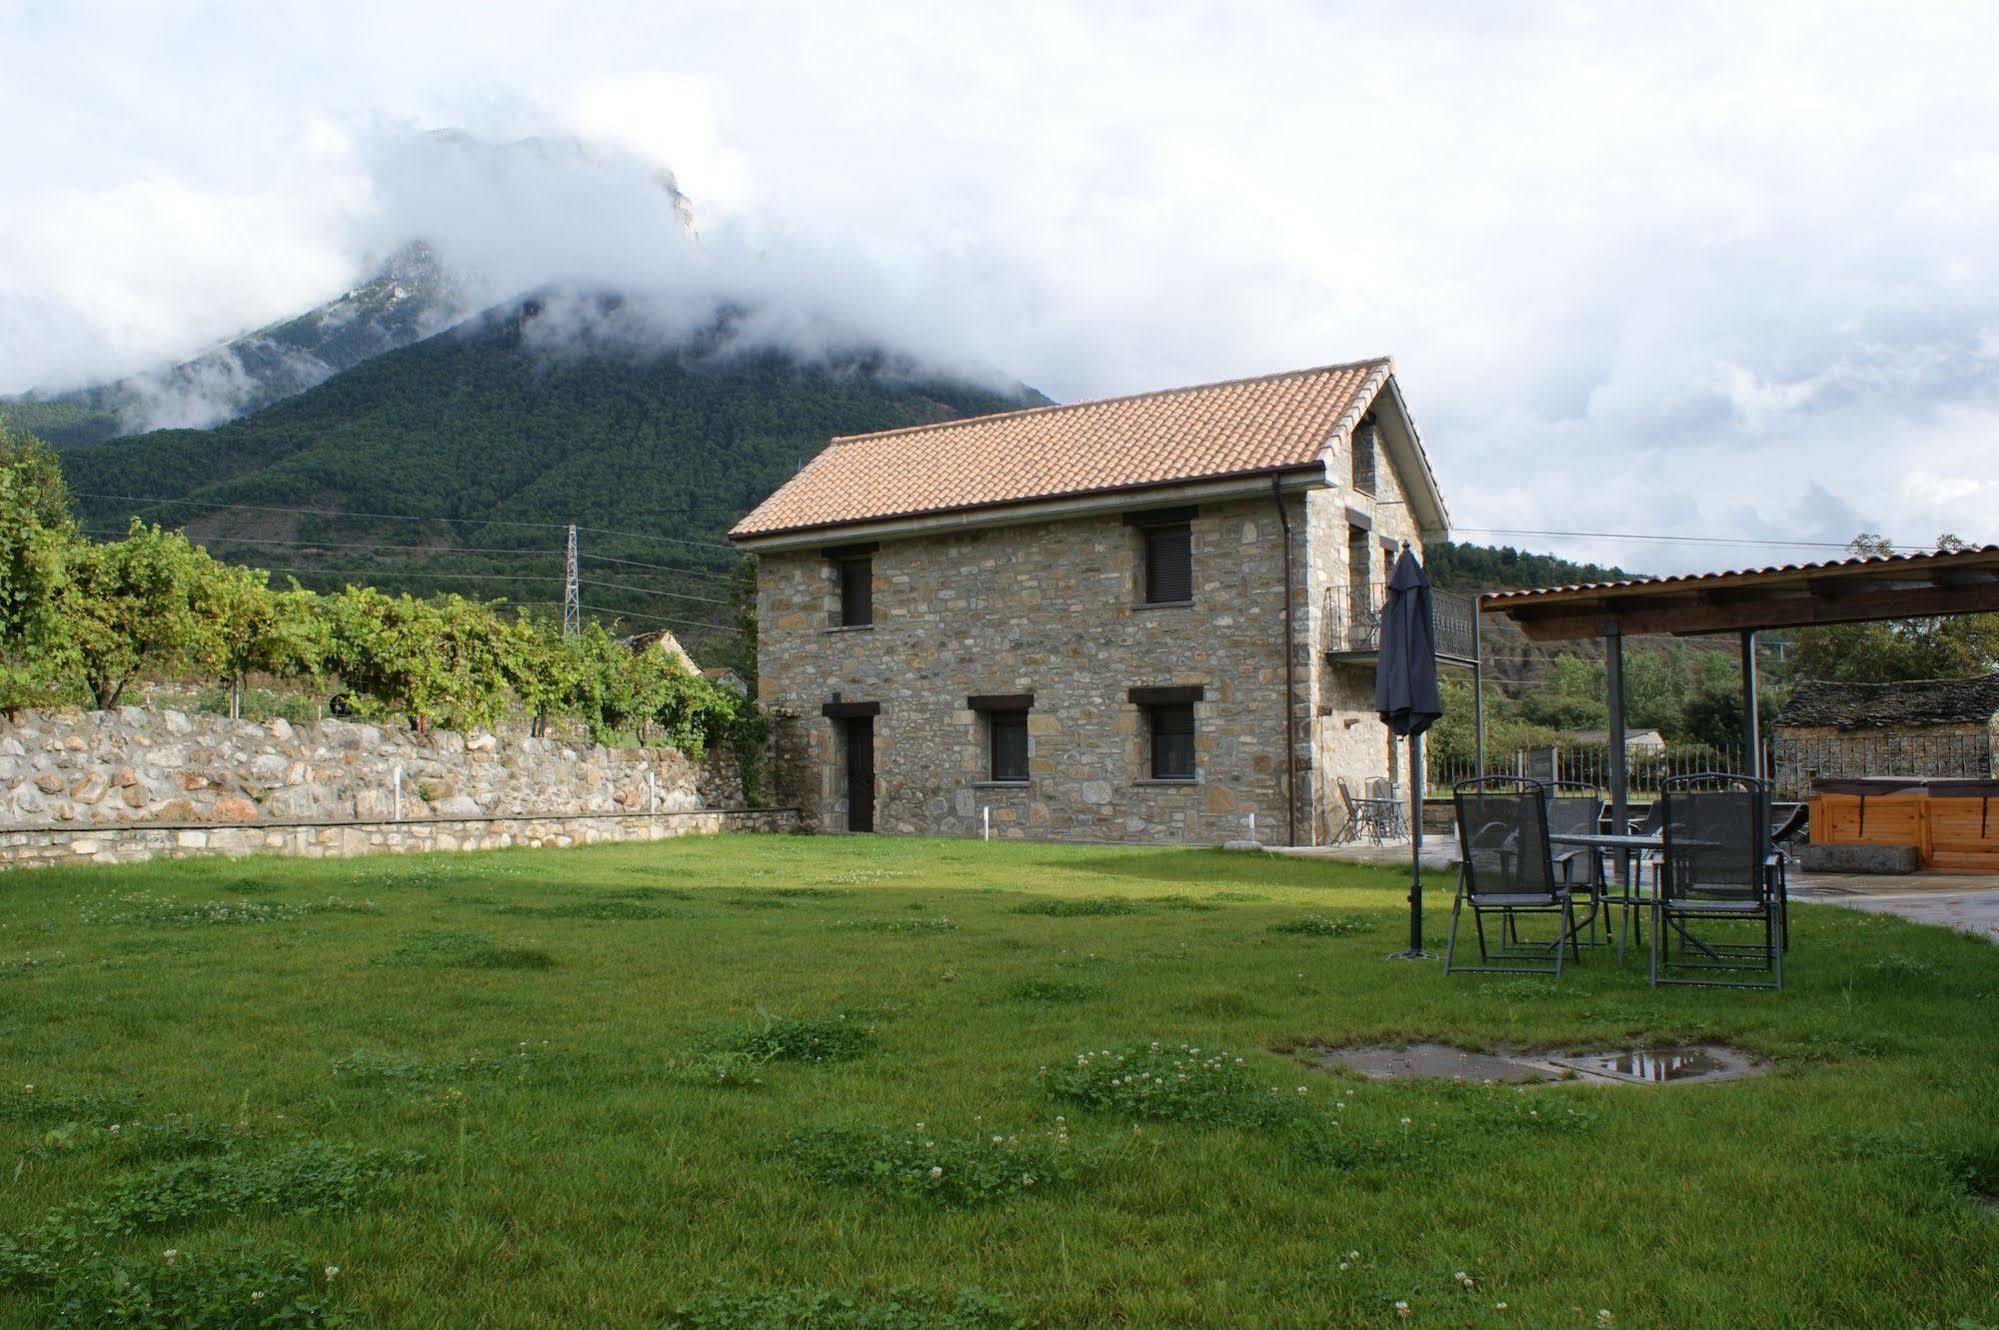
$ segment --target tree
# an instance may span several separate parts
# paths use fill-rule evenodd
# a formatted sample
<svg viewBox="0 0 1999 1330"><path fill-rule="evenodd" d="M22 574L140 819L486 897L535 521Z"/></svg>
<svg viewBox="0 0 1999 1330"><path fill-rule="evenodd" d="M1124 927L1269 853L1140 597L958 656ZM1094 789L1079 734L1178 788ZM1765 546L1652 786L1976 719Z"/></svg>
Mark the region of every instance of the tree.
<svg viewBox="0 0 1999 1330"><path fill-rule="evenodd" d="M72 640L60 629L56 607L67 583L72 539L67 523L55 528L41 521L45 509L38 499L31 467L15 462L0 462L0 710L9 714L55 695L73 671L74 652Z"/></svg>
<svg viewBox="0 0 1999 1330"><path fill-rule="evenodd" d="M31 434L10 430L0 420L0 471L11 473L19 496L38 525L51 531L67 531L72 527L71 496L55 452L43 441Z"/></svg>
<svg viewBox="0 0 1999 1330"><path fill-rule="evenodd" d="M320 677L333 648L331 630L318 596L293 583L287 591L271 591L266 572L218 562L196 550L195 597L197 616L210 626L199 662L222 681L229 694L229 715L239 717L241 694L247 677L253 670L281 678Z"/></svg>
<svg viewBox="0 0 1999 1330"><path fill-rule="evenodd" d="M125 539L106 543L76 542L68 547L67 574L54 608L92 702L101 710L116 706L130 682L147 670L167 670L186 665L212 651L213 621L196 613L197 554L183 533L145 525L134 518Z"/></svg>
<svg viewBox="0 0 1999 1330"><path fill-rule="evenodd" d="M1849 682L1891 682L1905 680L1972 677L1999 668L1999 614L1968 615L1837 625L1799 631L1792 659L1794 678ZM1892 553L1892 546L1875 533L1861 533L1849 546L1859 556ZM1937 542L1938 552L1947 553L1967 548L1962 540L1946 532Z"/></svg>

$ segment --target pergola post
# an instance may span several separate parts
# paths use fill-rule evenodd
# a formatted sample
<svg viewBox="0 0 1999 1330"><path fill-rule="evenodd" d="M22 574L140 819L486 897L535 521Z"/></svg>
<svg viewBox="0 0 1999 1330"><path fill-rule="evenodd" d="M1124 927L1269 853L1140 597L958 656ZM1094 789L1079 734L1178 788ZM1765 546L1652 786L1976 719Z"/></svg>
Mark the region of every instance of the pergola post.
<svg viewBox="0 0 1999 1330"><path fill-rule="evenodd" d="M1752 629L1741 632L1741 681L1744 716L1745 755L1746 773L1753 778L1761 779L1764 775L1760 739L1760 722L1758 712L1758 683L1755 653L1757 632Z"/></svg>
<svg viewBox="0 0 1999 1330"><path fill-rule="evenodd" d="M1482 668L1482 599L1475 599L1473 614L1473 662L1475 753L1474 775L1482 777L1487 774L1485 763L1485 746L1486 736Z"/></svg>
<svg viewBox="0 0 1999 1330"><path fill-rule="evenodd" d="M1624 663L1621 625L1612 619L1602 625L1606 659L1606 696L1608 715L1608 776L1613 834L1624 834L1629 828L1627 791L1628 783L1625 712L1624 707ZM1620 853L1617 857L1617 874L1620 885L1628 883L1628 860Z"/></svg>

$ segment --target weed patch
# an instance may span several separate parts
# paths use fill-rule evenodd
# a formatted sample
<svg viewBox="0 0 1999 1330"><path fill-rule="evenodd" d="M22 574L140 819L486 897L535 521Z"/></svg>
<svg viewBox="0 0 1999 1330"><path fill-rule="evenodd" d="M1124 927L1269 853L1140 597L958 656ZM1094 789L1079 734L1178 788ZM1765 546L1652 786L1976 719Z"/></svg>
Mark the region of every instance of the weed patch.
<svg viewBox="0 0 1999 1330"><path fill-rule="evenodd" d="M107 1127L133 1111L131 1101L92 1094L76 1094L40 1089L33 1084L23 1084L10 1093L0 1094L0 1121L17 1121L45 1125L78 1122Z"/></svg>
<svg viewBox="0 0 1999 1330"><path fill-rule="evenodd" d="M636 900L600 898L541 905L511 905L499 907L495 912L503 915L522 916L556 919L576 919L598 921L639 921L696 917L693 911L651 904Z"/></svg>
<svg viewBox="0 0 1999 1330"><path fill-rule="evenodd" d="M1016 1135L996 1134L982 1140L940 1140L927 1134L921 1122L912 1132L871 1134L831 1129L800 1133L788 1142L784 1154L801 1176L814 1183L852 1186L945 1208L976 1207L1074 1181L1084 1167L1069 1147L1066 1129L1058 1128L1045 1143L1025 1142Z"/></svg>
<svg viewBox="0 0 1999 1330"><path fill-rule="evenodd" d="M1221 890L1212 893L1212 899L1220 901L1243 903L1254 903L1267 902L1272 898L1263 894L1239 890Z"/></svg>
<svg viewBox="0 0 1999 1330"><path fill-rule="evenodd" d="M987 1298L975 1288L945 1293L898 1286L873 1299L816 1289L790 1289L740 1293L723 1285L704 1297L676 1307L665 1323L672 1330L1024 1330L1030 1321L1007 1303Z"/></svg>
<svg viewBox="0 0 1999 1330"><path fill-rule="evenodd" d="M356 1050L332 1062L332 1075L344 1084L358 1086L409 1086L419 1088L446 1082L460 1082L479 1077L502 1077L520 1080L542 1067L546 1055L535 1053L524 1044L513 1052L492 1056L476 1052L457 1058L436 1058L395 1054L371 1050Z"/></svg>
<svg viewBox="0 0 1999 1330"><path fill-rule="evenodd" d="M1183 895L1164 895L1144 898L1147 903L1159 905L1165 908L1191 912L1207 912L1218 911L1222 907L1210 901Z"/></svg>
<svg viewBox="0 0 1999 1330"><path fill-rule="evenodd" d="M52 1330L130 1330L141 1327L171 1327L175 1330L247 1330L252 1327L331 1327L347 1323L327 1302L338 1271L330 1266L317 1272L295 1255L241 1247L210 1258L173 1250L143 1262L94 1253L46 1273L48 1288L40 1322Z"/></svg>
<svg viewBox="0 0 1999 1330"><path fill-rule="evenodd" d="M855 919L835 921L831 926L838 929L873 932L911 934L933 934L954 931L960 926L947 917L940 916L933 919Z"/></svg>
<svg viewBox="0 0 1999 1330"><path fill-rule="evenodd" d="M1346 937L1372 932L1376 927L1375 921L1367 917L1354 915L1319 915L1315 914L1271 925L1270 931L1282 934L1321 937Z"/></svg>
<svg viewBox="0 0 1999 1330"><path fill-rule="evenodd" d="M1294 1116L1299 1107L1291 1101L1254 1083L1244 1059L1222 1050L1207 1050L1186 1044L1171 1047L1156 1042L1076 1054L1068 1064L1043 1070L1044 1086L1053 1097L1088 1108L1152 1120L1179 1121L1208 1125L1263 1126Z"/></svg>
<svg viewBox="0 0 1999 1330"><path fill-rule="evenodd" d="M395 950L375 960L373 964L425 968L518 969L548 969L556 965L553 956L542 949L504 946L481 934L456 930L427 930L405 935L404 940Z"/></svg>
<svg viewBox="0 0 1999 1330"><path fill-rule="evenodd" d="M333 895L319 902L288 902L235 899L182 904L171 898L133 893L113 899L108 914L85 910L84 922L154 928L229 927L293 922L313 915L333 913L370 914L378 912L373 900L347 900Z"/></svg>
<svg viewBox="0 0 1999 1330"><path fill-rule="evenodd" d="M878 1045L873 1027L849 1019L844 1015L831 1018L807 1019L764 1016L747 1023L709 1029L697 1043L701 1053L734 1055L760 1064L781 1061L815 1063L850 1061L872 1051Z"/></svg>
<svg viewBox="0 0 1999 1330"><path fill-rule="evenodd" d="M1057 1004L1066 1004L1080 1002L1099 995L1104 991L1100 986L1074 980L1042 978L1032 978L1017 982L1008 991L1008 996L1017 1001Z"/></svg>
<svg viewBox="0 0 1999 1330"><path fill-rule="evenodd" d="M129 1234L217 1216L310 1214L348 1209L422 1161L414 1152L338 1148L321 1142L309 1142L257 1158L196 1159L160 1165L116 1183L95 1199L69 1203L46 1218L36 1232L54 1246L76 1247L84 1236L106 1237Z"/></svg>
<svg viewBox="0 0 1999 1330"><path fill-rule="evenodd" d="M1123 916L1138 913L1140 907L1132 901L1121 897L1106 897L1070 899L1057 897L1033 900L1013 907L1012 913L1053 917L1090 917Z"/></svg>
<svg viewBox="0 0 1999 1330"><path fill-rule="evenodd" d="M35 974L54 968L59 968L69 963L64 953L57 952L38 957L26 956L0 962L0 978L12 978Z"/></svg>

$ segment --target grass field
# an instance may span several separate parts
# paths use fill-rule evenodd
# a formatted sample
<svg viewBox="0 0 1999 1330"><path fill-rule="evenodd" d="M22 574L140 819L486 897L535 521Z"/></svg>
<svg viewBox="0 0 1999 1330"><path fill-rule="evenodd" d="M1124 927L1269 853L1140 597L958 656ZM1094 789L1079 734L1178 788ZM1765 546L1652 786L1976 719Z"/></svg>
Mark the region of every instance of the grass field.
<svg viewBox="0 0 1999 1330"><path fill-rule="evenodd" d="M760 1326L813 1327L1522 1325L1911 1327L1999 1321L1999 1219L1980 1196L1999 1189L1999 949L1967 937L1858 913L1798 906L1784 994L1647 989L1642 972L1593 955L1561 981L1455 976L1382 958L1399 943L1402 884L1392 872L1231 854L878 839L718 838L590 849L331 862L256 860L5 874L0 896L0 1325ZM1774 1059L1772 1075L1722 1086L1506 1088L1341 1080L1273 1049L1417 1039L1566 1048L1677 1040L1726 1040Z"/></svg>

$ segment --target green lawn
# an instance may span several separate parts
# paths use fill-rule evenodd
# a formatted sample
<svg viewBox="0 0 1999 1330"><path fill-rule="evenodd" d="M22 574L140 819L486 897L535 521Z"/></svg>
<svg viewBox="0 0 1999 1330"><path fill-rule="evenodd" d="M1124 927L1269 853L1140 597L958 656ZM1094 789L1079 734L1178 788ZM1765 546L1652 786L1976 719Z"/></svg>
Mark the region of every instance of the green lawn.
<svg viewBox="0 0 1999 1330"><path fill-rule="evenodd" d="M1400 943L1402 882L1392 872L1231 854L907 840L750 838L347 862L211 861L0 876L0 1268L0 1325L353 1323L389 1326L1057 1326L1596 1325L1604 1308L1617 1326L1944 1325L1999 1321L1999 1220L1979 1195L1999 1190L1999 949L1967 937L1853 912L1798 906L1784 994L1647 989L1642 970L1593 955L1561 981L1455 976L1382 957ZM1776 1060L1769 1077L1713 1086L1495 1088L1344 1081L1275 1051L1308 1043L1416 1040L1577 1048L1628 1041L1727 1040ZM112 1320L105 1308L152 1301L154 1320Z"/></svg>

